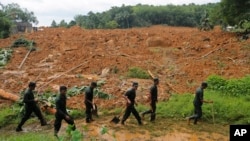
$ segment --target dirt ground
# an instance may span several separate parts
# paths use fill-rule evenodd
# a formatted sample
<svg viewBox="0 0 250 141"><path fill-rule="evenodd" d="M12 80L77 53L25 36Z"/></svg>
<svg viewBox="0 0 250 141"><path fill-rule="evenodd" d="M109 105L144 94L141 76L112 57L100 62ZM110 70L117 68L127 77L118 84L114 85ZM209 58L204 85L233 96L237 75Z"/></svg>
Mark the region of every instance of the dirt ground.
<svg viewBox="0 0 250 141"><path fill-rule="evenodd" d="M160 26L152 26L154 27L124 29L104 30L100 29L88 30L77 27L73 27L69 29L63 28L46 28L42 31L31 33L14 35L6 39L0 39L0 47L5 48L9 46L18 38L22 37L36 42L36 46L37 50L31 52L21 69L17 69L28 52L26 48L19 47L14 49L14 53L10 61L4 69L0 69L0 88L11 93L19 95L19 93L22 89L26 88L29 81L37 81L38 90L43 91L50 89L56 91L59 85L65 85L69 87L87 85L92 81L105 80L102 90L116 96L114 100L98 100L98 105L109 108L121 106L122 102L120 96L124 91L130 87L132 81L138 81L140 86L138 92L138 99L141 103L145 102L144 94L148 93L148 89L152 83L151 80L135 79L125 78L129 68L135 66L151 71L154 75L160 78L159 95L159 100L166 100L173 93L193 93L197 86L211 74L216 74L221 75L227 78L238 78L250 73L250 40L241 41L235 34L223 32L217 27L211 31L200 31L195 28ZM79 95L68 100L68 107L82 109L83 95ZM6 100L0 100L1 104L7 104ZM107 69L109 73L101 73ZM76 69L72 69L79 65ZM62 74L68 71L68 73Z"/></svg>
<svg viewBox="0 0 250 141"><path fill-rule="evenodd" d="M164 140L173 141L229 141L229 125L224 125L202 122L198 123L198 125L188 125L185 120L159 119L153 123L149 122L147 119L142 122L145 123L141 126L138 125L135 118L131 117L127 120L125 125L110 123L110 120L114 117L106 116L102 116L99 118L95 118L94 122L87 124L86 125L85 120L76 120L77 129L83 134L83 140L90 141L110 141L114 140L121 141L166 141ZM50 125L43 127L39 125L37 119L33 119L38 123L30 123L25 124L23 128L25 130L22 132L15 132L16 125L10 125L0 130L0 132L6 132L0 138L4 140L13 135L19 135L24 134L28 132L34 133L41 132L49 136L53 137L53 124L54 120L50 120ZM59 137L64 137L67 141L67 136L66 131L67 125L63 120L62 126L58 134ZM107 130L107 133L101 135L101 131L104 126Z"/></svg>

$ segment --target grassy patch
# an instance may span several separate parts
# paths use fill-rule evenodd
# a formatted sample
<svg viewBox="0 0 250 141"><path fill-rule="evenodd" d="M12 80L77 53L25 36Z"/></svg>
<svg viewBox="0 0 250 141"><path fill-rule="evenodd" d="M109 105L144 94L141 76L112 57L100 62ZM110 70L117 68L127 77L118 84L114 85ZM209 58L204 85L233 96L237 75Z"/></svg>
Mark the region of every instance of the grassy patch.
<svg viewBox="0 0 250 141"><path fill-rule="evenodd" d="M19 113L15 113L17 112L15 111L13 106L11 107L4 107L0 109L0 128L1 128L9 124L16 123L19 121L17 120L19 117Z"/></svg>
<svg viewBox="0 0 250 141"><path fill-rule="evenodd" d="M39 133L33 132L28 132L26 133L17 133L7 136L2 136L1 135L0 140L7 141L57 141L57 140L53 135L53 133L50 134L52 135L48 135L48 133L44 133L40 132Z"/></svg>
<svg viewBox="0 0 250 141"><path fill-rule="evenodd" d="M134 78L149 79L150 77L151 76L147 73L148 72L142 69L143 68L136 67L133 67L129 68L129 70L127 74L128 77Z"/></svg>
<svg viewBox="0 0 250 141"><path fill-rule="evenodd" d="M202 107L203 109L203 114L202 119L205 121L212 122L213 111L214 112L215 122L225 124L249 124L250 122L250 111L248 110L250 106L249 97L243 96L236 97L224 95L222 93L214 91L208 90L204 92L204 99L212 100L215 102L212 104L208 104L204 103ZM190 94L185 94L181 95L172 95L168 102L161 102L158 104L157 113L158 116L164 118L169 118L182 119L193 114L193 102L194 95Z"/></svg>

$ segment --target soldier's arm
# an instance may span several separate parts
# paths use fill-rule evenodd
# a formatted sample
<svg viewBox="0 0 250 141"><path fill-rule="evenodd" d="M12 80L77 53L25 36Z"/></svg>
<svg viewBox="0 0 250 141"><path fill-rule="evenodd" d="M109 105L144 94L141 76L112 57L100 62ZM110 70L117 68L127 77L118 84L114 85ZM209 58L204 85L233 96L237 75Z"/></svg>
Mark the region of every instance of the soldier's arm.
<svg viewBox="0 0 250 141"><path fill-rule="evenodd" d="M130 103L131 105L131 102L128 98L128 94L130 93L126 92L124 96L123 94L123 97L129 105Z"/></svg>

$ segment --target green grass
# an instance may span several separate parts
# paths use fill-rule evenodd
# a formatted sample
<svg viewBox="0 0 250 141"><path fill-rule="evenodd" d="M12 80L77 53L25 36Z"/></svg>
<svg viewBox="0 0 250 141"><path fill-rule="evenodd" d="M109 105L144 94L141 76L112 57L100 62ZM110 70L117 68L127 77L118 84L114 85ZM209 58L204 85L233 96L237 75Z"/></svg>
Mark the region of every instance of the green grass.
<svg viewBox="0 0 250 141"><path fill-rule="evenodd" d="M205 90L204 95L204 99L207 100L212 100L215 102L212 104L204 103L202 107L203 111L203 113L202 120L212 122L212 118L213 112L214 110L214 113L215 121L224 124L224 123L229 124L249 124L250 122L250 113L249 109L250 105L250 98L246 96L237 96L239 97L229 96L223 95L222 93L209 90ZM168 118L184 118L193 114L193 101L194 95L192 94L187 94L179 95L175 94L177 95L172 95L168 102L160 102L157 107L157 114L159 117Z"/></svg>
<svg viewBox="0 0 250 141"><path fill-rule="evenodd" d="M150 77L151 76L147 73L148 72L142 69L143 68L136 67L132 67L130 68L129 69L127 75L129 77L134 78L149 79Z"/></svg>
<svg viewBox="0 0 250 141"><path fill-rule="evenodd" d="M40 133L36 132L28 132L26 133L16 133L6 136L2 136L1 134L0 139L2 141L57 141L57 140L53 135L53 133L51 133L47 134L49 133L38 132Z"/></svg>
<svg viewBox="0 0 250 141"><path fill-rule="evenodd" d="M19 116L19 114L15 112L16 111L12 108L14 107L9 107L5 106L7 107L2 107L0 110L0 128L1 128L9 124L16 123L19 121L17 120Z"/></svg>

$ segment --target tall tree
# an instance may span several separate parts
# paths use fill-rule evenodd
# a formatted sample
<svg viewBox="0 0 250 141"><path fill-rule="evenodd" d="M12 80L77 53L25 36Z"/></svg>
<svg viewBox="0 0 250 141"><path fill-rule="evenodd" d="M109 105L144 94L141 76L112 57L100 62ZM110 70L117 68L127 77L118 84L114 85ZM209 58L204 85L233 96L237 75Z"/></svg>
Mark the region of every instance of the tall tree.
<svg viewBox="0 0 250 141"><path fill-rule="evenodd" d="M66 21L65 20L61 20L60 24L59 22L59 27L67 27L68 25Z"/></svg>
<svg viewBox="0 0 250 141"><path fill-rule="evenodd" d="M9 4L3 7L3 12L6 13L7 16L13 21L18 21L27 22L31 23L38 24L38 22L37 18L34 14L34 12L31 12L26 9L27 8L22 9L17 3L11 3L13 4Z"/></svg>
<svg viewBox="0 0 250 141"><path fill-rule="evenodd" d="M11 22L8 18L5 13L4 14L2 10L0 10L0 38L7 38L9 36L10 32Z"/></svg>
<svg viewBox="0 0 250 141"><path fill-rule="evenodd" d="M247 19L245 20L250 20L250 0L221 0L221 4L222 12L224 19L225 22L231 25L235 25L239 23L242 20Z"/></svg>
<svg viewBox="0 0 250 141"><path fill-rule="evenodd" d="M58 27L58 26L55 20L53 20L51 24L51 27L56 28L54 27Z"/></svg>

